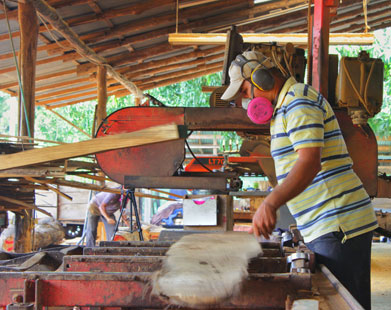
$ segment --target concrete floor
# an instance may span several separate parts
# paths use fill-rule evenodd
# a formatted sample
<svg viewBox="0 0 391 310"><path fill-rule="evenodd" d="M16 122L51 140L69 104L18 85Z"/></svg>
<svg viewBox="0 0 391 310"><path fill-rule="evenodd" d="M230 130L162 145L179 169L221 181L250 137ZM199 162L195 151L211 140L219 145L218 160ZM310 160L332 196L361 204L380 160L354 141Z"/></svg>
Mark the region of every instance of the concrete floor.
<svg viewBox="0 0 391 310"><path fill-rule="evenodd" d="M372 296L372 310L391 310L391 243L373 243L372 246L371 278Z"/></svg>

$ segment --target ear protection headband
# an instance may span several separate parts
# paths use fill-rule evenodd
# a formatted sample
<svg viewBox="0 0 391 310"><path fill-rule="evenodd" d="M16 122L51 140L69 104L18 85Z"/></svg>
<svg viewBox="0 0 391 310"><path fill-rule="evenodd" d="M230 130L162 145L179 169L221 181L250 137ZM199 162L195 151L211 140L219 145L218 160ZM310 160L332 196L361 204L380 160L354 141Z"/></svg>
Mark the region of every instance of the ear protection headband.
<svg viewBox="0 0 391 310"><path fill-rule="evenodd" d="M250 82L261 91L266 91L271 90L274 86L274 79L272 75L268 69L264 68L263 64L259 61L255 59L247 59L244 55L238 54L233 63L241 68L242 77ZM243 66L250 62L255 62L259 64L252 70L250 75L250 79L244 76Z"/></svg>

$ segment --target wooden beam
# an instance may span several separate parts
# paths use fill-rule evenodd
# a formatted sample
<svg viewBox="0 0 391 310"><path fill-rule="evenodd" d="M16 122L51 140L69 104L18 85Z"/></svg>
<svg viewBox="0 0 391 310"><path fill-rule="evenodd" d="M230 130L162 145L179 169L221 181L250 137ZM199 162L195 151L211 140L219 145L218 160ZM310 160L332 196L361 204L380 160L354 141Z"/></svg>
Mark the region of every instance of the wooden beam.
<svg viewBox="0 0 391 310"><path fill-rule="evenodd" d="M36 93L38 92L42 92L46 90L52 90L56 88L58 88L70 86L76 84L81 84L92 81L94 79L91 77L87 77L85 78L75 78L67 81L50 84L44 86L36 87Z"/></svg>
<svg viewBox="0 0 391 310"><path fill-rule="evenodd" d="M47 211L35 206L36 205L29 204L23 201L7 197L3 196L0 196L0 200L5 201L10 203L15 204L22 207L26 209L32 210L32 209L42 213L51 217L54 217L48 212Z"/></svg>
<svg viewBox="0 0 391 310"><path fill-rule="evenodd" d="M258 34L241 33L242 36L245 43L255 43L253 44L276 42L279 44L293 43L291 44L303 46L307 44L307 34L287 33L272 34L268 33L256 33ZM187 45L218 44L223 45L226 43L227 33L207 33L203 34L189 33L171 33L169 36L169 43L176 45ZM364 34L366 33L330 33L330 45L371 45L374 41L374 35L370 33Z"/></svg>
<svg viewBox="0 0 391 310"><path fill-rule="evenodd" d="M50 180L51 185L52 184L57 184L63 186L78 188L83 189L96 191L103 192L115 193L116 194L121 194L121 190L119 189L113 189L108 187L92 184L88 184L80 182L75 181L71 181L56 179L54 180ZM138 192L134 192L135 196L139 197L156 199L172 201L176 201L175 199L167 198Z"/></svg>
<svg viewBox="0 0 391 310"><path fill-rule="evenodd" d="M136 78L146 77L150 78L150 76L163 72L168 72L173 70L177 70L181 69L180 74L188 73L192 70L197 70L204 66L216 66L220 64L219 62L215 62L208 64L205 63L213 60L221 59L225 56L221 53L222 54L218 54L197 59L193 61L187 62L183 62L171 65L165 66L164 65L167 61L159 61L160 66L155 67L155 65L153 62L153 69L149 70L142 69L146 66L141 65L141 69L139 69L139 66L133 66L137 68L133 69L131 67L127 67L127 71L130 71L131 73L123 75L130 80L140 80ZM43 94L36 97L37 101L37 105L48 104L48 102L43 100L51 97L62 96L73 93L96 88L96 84L91 83L81 86L57 91ZM60 83L58 84L62 86L66 84L72 85L73 84L72 80L67 82ZM178 72L174 72L166 74L174 76L178 74ZM90 79L86 78L87 79L81 79L78 81L87 81ZM92 94L94 90L91 91L83 94ZM115 81L111 78L108 82L111 83ZM110 91L114 91L113 87L109 87ZM63 98L57 98L50 101L56 100L60 100ZM117 84L116 89L121 88ZM80 92L78 94L73 96L80 96ZM104 116L98 124L106 117ZM163 79L167 78L165 74ZM55 87L53 84L53 88ZM100 89L98 86L98 90Z"/></svg>
<svg viewBox="0 0 391 310"><path fill-rule="evenodd" d="M221 66L213 68L207 70L203 70L196 73L189 74L181 76L175 77L177 78L172 78L157 82L151 83L146 82L145 84L140 84L140 88L144 90L152 89L154 88L161 87L189 80L199 77L215 73L221 71Z"/></svg>
<svg viewBox="0 0 391 310"><path fill-rule="evenodd" d="M57 160L88 155L110 150L147 144L179 139L177 125L162 125L128 133L107 136L90 140L64 145L48 147L39 149L35 149L17 153L4 155L0 155L0 170L15 168Z"/></svg>
<svg viewBox="0 0 391 310"><path fill-rule="evenodd" d="M133 94L137 97L143 97L142 92L131 82L127 80L121 75L116 72L111 66L107 64L106 59L98 55L82 41L79 37L66 23L57 13L53 8L47 5L45 1L39 0L28 0L32 2L36 9L63 37L69 41L79 54L93 62L97 64L104 65L107 67L108 74L119 82Z"/></svg>
<svg viewBox="0 0 391 310"><path fill-rule="evenodd" d="M145 79L145 83L141 83L144 81L138 81L137 84L143 91L147 90L165 86L181 82L186 81L206 75L214 73L221 71L221 66L210 69L192 73L193 74L187 74L183 76L177 73L175 78L170 78L162 81L154 82L150 79ZM92 97L81 99L75 100L53 106L49 106L48 108L57 108L79 103L86 101L96 100L96 96ZM113 92L109 95L113 95L119 97L129 95L129 91L125 89L121 89Z"/></svg>
<svg viewBox="0 0 391 310"><path fill-rule="evenodd" d="M209 49L201 50L190 51L181 55L176 56L172 57L166 57L165 59L153 61L149 61L145 63L141 63L136 66L127 67L122 69L118 69L121 73L129 70L134 70L135 67L139 70L145 70L152 67L159 67L168 65L182 62L193 58L206 57L213 54L220 53L224 51L224 46L217 46ZM78 75L86 74L91 73L96 70L96 66L89 64L83 64L78 66L77 71ZM130 62L129 57L136 61L142 62L151 56L147 54L137 57L133 54L128 54L133 56L128 56L127 62ZM125 58L122 55L121 58ZM118 60L118 58L112 60Z"/></svg>
<svg viewBox="0 0 391 310"><path fill-rule="evenodd" d="M25 140L23 141L31 140L35 142L44 142L56 144L66 144L66 143L58 141L49 140L36 138L32 138L27 136L16 136L10 135L0 134L0 137L9 138L20 140Z"/></svg>
<svg viewBox="0 0 391 310"><path fill-rule="evenodd" d="M171 73L159 75L152 78L146 78L142 80L142 81L146 81L147 83L152 82L154 83L169 79L173 81L180 78L185 76L188 77L189 75L192 76L192 74L196 74L198 72L204 72L208 70L212 70L214 72L222 71L223 65L223 61L211 64L203 64L199 65L194 68L185 69L178 72ZM139 81L135 81L135 83L141 83L140 79Z"/></svg>
<svg viewBox="0 0 391 310"><path fill-rule="evenodd" d="M21 33L20 50L21 50L20 57L20 68L21 82L23 86L23 90L20 94L20 101L23 108L19 109L19 114L21 117L17 118L22 121L19 125L19 135L34 137L35 93L35 75L36 69L35 67L37 55L38 29L38 21L36 13L32 4L20 2L18 5L19 20Z"/></svg>
<svg viewBox="0 0 391 310"><path fill-rule="evenodd" d="M39 65L51 63L57 61L67 61L74 60L82 58L83 57L74 52L73 52L66 54L57 56L55 57L51 57L35 61L37 66ZM2 74L12 72L16 70L15 66L11 66L13 67L9 67L1 69L0 70L0 74Z"/></svg>
<svg viewBox="0 0 391 310"><path fill-rule="evenodd" d="M33 177L23 177L27 180L33 183L37 183L41 185L44 189L53 191L54 192L66 199L72 201L73 199L72 197L62 192L53 186L48 185L41 181Z"/></svg>
<svg viewBox="0 0 391 310"><path fill-rule="evenodd" d="M95 95L95 99L97 98L96 93L97 93L95 88L94 90L86 92L80 92L75 94L69 95L62 97L57 98L48 100L37 101L35 105L47 105L58 102L59 101L72 99L77 98L81 98L80 101L87 101L87 99L81 97L88 96L93 94ZM124 87L123 85L119 84L120 85L115 85L108 88L109 95L111 94L109 93L119 89L123 89ZM88 85L84 87L88 89L91 87ZM48 108L53 108L49 106Z"/></svg>
<svg viewBox="0 0 391 310"><path fill-rule="evenodd" d="M112 56L107 58L107 62L111 64L113 67L117 66L121 66L137 62L141 62L149 58L157 56L161 56L165 54L186 49L186 47L174 47L167 42L157 44L152 47L145 48L131 52L122 53L118 55ZM96 72L97 68L95 64L89 63L78 65L77 71L79 75L80 73L84 74L89 73Z"/></svg>
<svg viewBox="0 0 391 310"><path fill-rule="evenodd" d="M107 91L107 74L106 76L107 71L105 67L104 66L100 66L98 67L97 78L97 83L98 95L97 93L98 101L97 106L95 127L93 128L97 128L106 117L107 115L107 98L108 100Z"/></svg>
<svg viewBox="0 0 391 310"><path fill-rule="evenodd" d="M218 60L222 60L225 54L221 53L215 55L203 57L198 59L184 62L177 63L170 65L168 65L165 63L159 66L155 66L153 63L148 69L139 69L140 65L132 69L132 67L125 67L129 73L125 73L125 76L130 79L131 79L143 76L149 76L164 72L169 72L173 70L178 70L183 69L187 67L193 67L199 65L204 65L208 62ZM175 72L171 74L177 74Z"/></svg>
<svg viewBox="0 0 391 310"><path fill-rule="evenodd" d="M74 68L69 70L62 71L58 71L51 73L47 74L36 77L36 81L46 80L60 76L72 74L76 73L75 72ZM9 83L0 85L0 90L3 90L8 88L15 87L19 85L18 82L13 82Z"/></svg>
<svg viewBox="0 0 391 310"><path fill-rule="evenodd" d="M35 107L35 80L38 37L38 21L36 13L31 3L18 2L18 15L20 30L20 52L19 57L20 73L19 77L22 87L19 91L18 120L18 135L33 137L34 133ZM15 234L14 247L16 252L30 252L32 249L32 234L31 230L32 222L32 210L36 206L25 209L25 216L19 217L17 221L19 225L15 226L17 231ZM32 197L34 194L34 189L28 190ZM1 197L3 201L7 197Z"/></svg>

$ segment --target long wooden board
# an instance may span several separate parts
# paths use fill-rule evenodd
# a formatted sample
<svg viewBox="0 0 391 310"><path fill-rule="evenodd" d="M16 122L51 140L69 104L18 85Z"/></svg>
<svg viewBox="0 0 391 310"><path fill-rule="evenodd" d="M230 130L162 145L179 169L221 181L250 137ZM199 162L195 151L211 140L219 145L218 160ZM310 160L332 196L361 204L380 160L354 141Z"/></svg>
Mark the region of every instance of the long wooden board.
<svg viewBox="0 0 391 310"><path fill-rule="evenodd" d="M148 144L178 139L179 135L177 126L173 124L156 126L128 133L113 135L70 144L48 147L40 149L35 149L17 153L4 155L0 155L0 170L15 168L57 160L83 156L111 150Z"/></svg>
<svg viewBox="0 0 391 310"><path fill-rule="evenodd" d="M171 44L178 45L182 44L186 45L219 44L226 44L227 33L170 33L168 39ZM284 43L291 43L295 45L307 45L307 34L287 33L258 33L254 34L250 33L241 33L242 36L245 43L264 43L277 42L281 44ZM362 33L330 33L330 45L371 45L374 41L374 35L369 33L366 34Z"/></svg>

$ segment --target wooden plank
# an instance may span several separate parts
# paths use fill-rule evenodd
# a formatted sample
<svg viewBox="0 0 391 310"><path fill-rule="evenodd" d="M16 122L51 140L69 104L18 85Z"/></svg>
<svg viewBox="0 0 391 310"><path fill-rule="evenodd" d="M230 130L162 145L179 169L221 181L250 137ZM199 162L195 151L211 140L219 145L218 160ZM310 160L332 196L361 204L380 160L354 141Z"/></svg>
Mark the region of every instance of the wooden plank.
<svg viewBox="0 0 391 310"><path fill-rule="evenodd" d="M171 44L181 45L182 44L187 45L218 44L222 45L226 43L227 33L170 33L168 39ZM246 33L241 33L242 36L245 43L265 43L276 42L280 44L290 43L302 46L307 44L307 34L289 33L258 33L254 34ZM330 33L330 45L371 45L374 41L374 34L368 33Z"/></svg>
<svg viewBox="0 0 391 310"><path fill-rule="evenodd" d="M15 199L3 196L0 196L0 200L12 203L17 205L26 209L33 209L44 214L49 216L52 217L52 215L48 212L31 204L26 203L20 200Z"/></svg>
<svg viewBox="0 0 391 310"><path fill-rule="evenodd" d="M82 156L110 150L147 144L172 140L179 138L178 130L176 125L162 125L128 133L113 135L95 139L65 145L55 146L39 149L35 149L17 153L0 156L0 170L8 169L42 163L60 159L63 159Z"/></svg>

